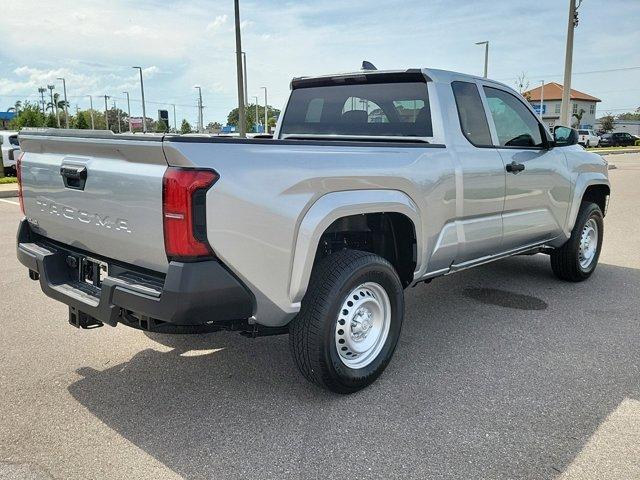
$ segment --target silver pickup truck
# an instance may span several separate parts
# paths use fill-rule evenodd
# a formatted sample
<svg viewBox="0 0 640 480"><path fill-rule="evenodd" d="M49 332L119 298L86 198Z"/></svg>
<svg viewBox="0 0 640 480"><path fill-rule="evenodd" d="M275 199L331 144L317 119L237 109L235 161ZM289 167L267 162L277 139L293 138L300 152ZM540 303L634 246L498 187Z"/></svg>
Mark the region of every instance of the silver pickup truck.
<svg viewBox="0 0 640 480"><path fill-rule="evenodd" d="M603 238L603 221L610 191L605 161L577 145L577 131L559 126L551 135L525 100L509 87L487 79L427 68L399 71L367 71L292 80L289 98L273 137L249 139L198 136L113 135L95 131L50 130L21 132L19 141L24 152L18 166L24 215L18 234L17 256L48 296L69 305L69 322L81 328L121 324L158 332L198 332L232 328L251 336L289 332L291 352L302 374L316 384L340 393L354 392L373 382L389 363L401 332L405 287L519 253L548 253L555 276L572 282L586 280L596 268Z"/></svg>

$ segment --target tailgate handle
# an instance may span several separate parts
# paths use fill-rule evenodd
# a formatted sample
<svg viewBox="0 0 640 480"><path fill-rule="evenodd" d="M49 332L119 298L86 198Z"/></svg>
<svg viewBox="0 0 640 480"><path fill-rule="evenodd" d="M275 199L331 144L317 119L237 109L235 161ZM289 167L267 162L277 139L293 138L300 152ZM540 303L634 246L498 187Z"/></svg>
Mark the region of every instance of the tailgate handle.
<svg viewBox="0 0 640 480"><path fill-rule="evenodd" d="M86 166L61 166L60 171L60 175L62 176L65 187L72 189L84 190L87 177L87 170Z"/></svg>

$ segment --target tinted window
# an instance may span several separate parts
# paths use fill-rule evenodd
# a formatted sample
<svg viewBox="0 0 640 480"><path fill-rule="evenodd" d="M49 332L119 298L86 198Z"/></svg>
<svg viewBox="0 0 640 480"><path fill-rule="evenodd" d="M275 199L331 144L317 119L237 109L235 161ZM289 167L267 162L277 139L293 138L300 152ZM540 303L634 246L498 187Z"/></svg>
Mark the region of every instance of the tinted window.
<svg viewBox="0 0 640 480"><path fill-rule="evenodd" d="M514 96L504 91L489 87L484 87L487 100L492 117L494 121L500 145L508 147L543 147L541 131L539 124L535 117L527 107L518 99Z"/></svg>
<svg viewBox="0 0 640 480"><path fill-rule="evenodd" d="M10 144L15 146L19 146L19 143L18 136L16 135L12 136L10 136L9 139Z"/></svg>
<svg viewBox="0 0 640 480"><path fill-rule="evenodd" d="M313 135L380 136L429 137L433 135L426 82L399 82L394 83L318 86L294 89L284 115L281 130L282 135L308 134Z"/></svg>
<svg viewBox="0 0 640 480"><path fill-rule="evenodd" d="M465 136L473 145L480 146L488 146L492 145L492 141L488 124L484 108L476 84L468 82L459 82L452 82L452 87L457 106L458 114L462 131Z"/></svg>

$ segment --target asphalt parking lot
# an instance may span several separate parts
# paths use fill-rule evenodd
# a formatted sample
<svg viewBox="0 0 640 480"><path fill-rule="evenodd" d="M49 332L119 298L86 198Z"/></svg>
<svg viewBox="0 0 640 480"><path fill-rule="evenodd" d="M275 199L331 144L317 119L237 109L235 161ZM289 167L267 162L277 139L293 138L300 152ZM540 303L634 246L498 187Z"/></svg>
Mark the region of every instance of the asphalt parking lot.
<svg viewBox="0 0 640 480"><path fill-rule="evenodd" d="M618 168L610 172L614 191L605 223L604 250L593 278L582 284L567 284L554 279L545 255L521 256L440 279L408 291L405 325L395 358L378 383L352 396L332 395L304 382L289 355L286 336L247 339L231 332L186 337L148 334L121 326L79 331L67 325L67 307L45 297L15 258L15 232L20 215L18 206L9 199L0 202L0 478L262 478L640 478L640 248L640 154L611 156Z"/></svg>

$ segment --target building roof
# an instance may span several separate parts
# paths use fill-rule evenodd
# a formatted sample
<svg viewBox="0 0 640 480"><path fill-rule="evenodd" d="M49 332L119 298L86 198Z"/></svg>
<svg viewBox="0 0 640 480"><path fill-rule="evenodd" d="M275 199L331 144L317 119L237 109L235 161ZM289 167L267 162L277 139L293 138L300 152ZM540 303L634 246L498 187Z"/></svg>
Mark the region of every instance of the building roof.
<svg viewBox="0 0 640 480"><path fill-rule="evenodd" d="M564 86L555 82L552 82L544 84L544 92L542 86L524 92L523 95L531 101L540 101L541 93L543 93L543 100L562 100L562 97ZM570 100L580 100L598 102L602 101L598 98L590 95L571 88Z"/></svg>

